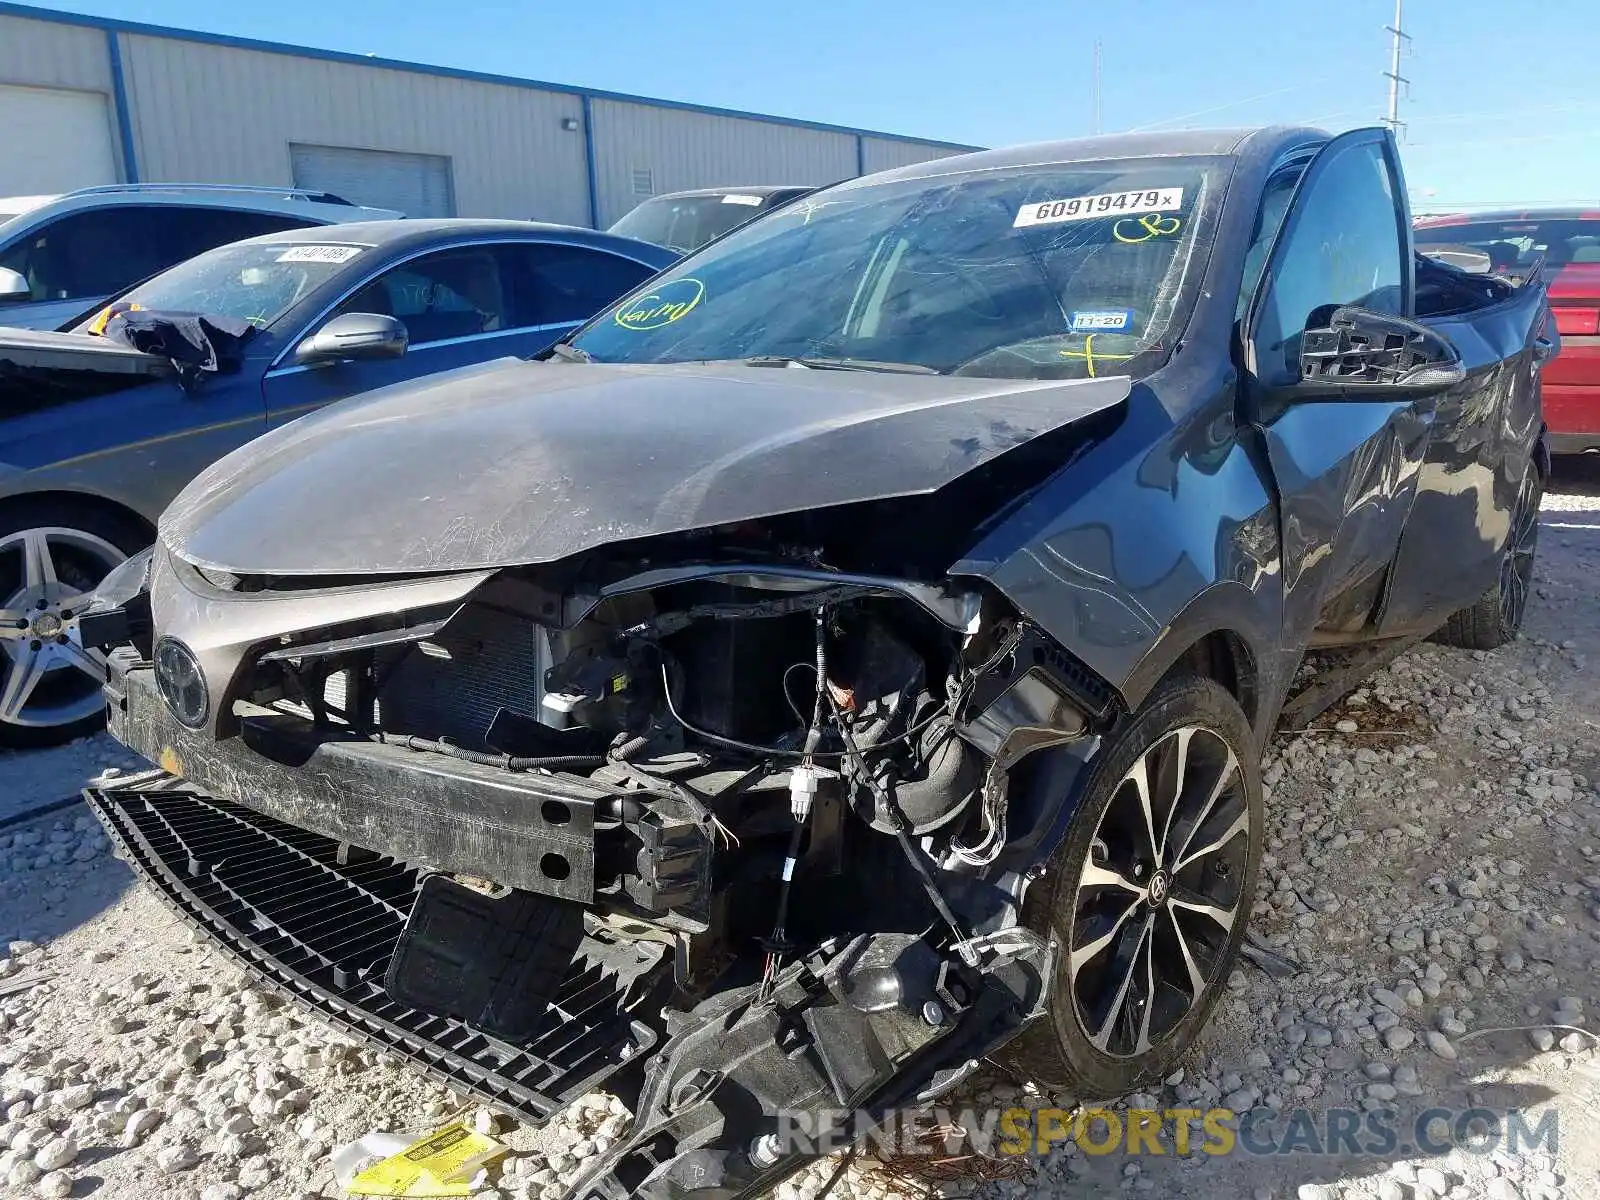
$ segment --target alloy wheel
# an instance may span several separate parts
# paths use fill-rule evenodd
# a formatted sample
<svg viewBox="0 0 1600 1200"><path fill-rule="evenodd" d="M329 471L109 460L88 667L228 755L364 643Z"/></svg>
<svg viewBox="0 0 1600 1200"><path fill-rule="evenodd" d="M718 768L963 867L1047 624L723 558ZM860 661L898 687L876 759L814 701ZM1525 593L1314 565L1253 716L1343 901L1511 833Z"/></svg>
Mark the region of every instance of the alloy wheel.
<svg viewBox="0 0 1600 1200"><path fill-rule="evenodd" d="M36 728L60 727L93 716L104 706L101 690L106 674L105 656L81 644L77 622L89 593L126 555L112 543L85 531L59 526L26 528L0 538L0 723Z"/></svg>
<svg viewBox="0 0 1600 1200"><path fill-rule="evenodd" d="M1506 630L1514 631L1520 628L1532 583L1533 567L1537 546L1542 485L1536 470L1530 467L1512 515L1512 525L1506 551L1501 561L1499 594L1501 622Z"/></svg>
<svg viewBox="0 0 1600 1200"><path fill-rule="evenodd" d="M1239 761L1227 742L1208 727L1189 725L1172 731L1148 747L1122 778L1104 811L1076 886L1071 939L1066 964L1076 1018L1086 1037L1103 1055L1120 1058L1141 1057L1173 1034L1226 968L1231 935L1244 903L1253 820Z"/></svg>

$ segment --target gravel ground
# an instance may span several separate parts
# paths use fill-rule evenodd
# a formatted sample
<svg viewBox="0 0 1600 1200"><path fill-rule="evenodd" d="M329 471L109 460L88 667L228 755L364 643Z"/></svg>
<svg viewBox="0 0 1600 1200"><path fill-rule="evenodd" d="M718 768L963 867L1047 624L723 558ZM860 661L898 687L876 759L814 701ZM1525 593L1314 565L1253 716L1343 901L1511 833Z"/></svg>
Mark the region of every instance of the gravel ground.
<svg viewBox="0 0 1600 1200"><path fill-rule="evenodd" d="M1275 742L1266 764L1271 830L1253 927L1261 940L1303 968L1280 980L1251 965L1237 970L1205 1036L1156 1094L1121 1099L1112 1107L1258 1110L1281 1115L1258 1126L1282 1140L1297 1107L1325 1125L1330 1110L1396 1109L1399 1138L1390 1150L1358 1156L1310 1153L1302 1136L1291 1153L1211 1155L1148 1154L1087 1154L1068 1139L1015 1178L977 1186L991 1200L1123 1193L1162 1197L1586 1200L1600 1195L1600 1060L1600 902L1600 681L1589 662L1600 661L1600 463L1563 464L1546 503L1536 591L1524 639L1494 654L1470 654L1427 645L1401 658L1307 733ZM0 1008L0 1196L95 1196L103 1200L337 1196L329 1150L369 1131L421 1132L473 1107L257 993L134 883L81 806L0 830ZM602 1095L585 1098L545 1131L501 1130L516 1152L492 1171L481 1197L554 1200L584 1159L625 1127L621 1106ZM98 737L55 751L0 757L0 817L71 794L92 774L135 765L112 741ZM1413 1114L1429 1108L1527 1110L1530 1128L1551 1111L1559 1120L1559 1145L1424 1153L1408 1141ZM921 1189L866 1159L850 1167L834 1194L878 1200ZM1023 1081L983 1079L964 1103L1074 1106L1103 1097L1041 1097ZM825 1164L782 1186L780 1200L812 1196L830 1171Z"/></svg>

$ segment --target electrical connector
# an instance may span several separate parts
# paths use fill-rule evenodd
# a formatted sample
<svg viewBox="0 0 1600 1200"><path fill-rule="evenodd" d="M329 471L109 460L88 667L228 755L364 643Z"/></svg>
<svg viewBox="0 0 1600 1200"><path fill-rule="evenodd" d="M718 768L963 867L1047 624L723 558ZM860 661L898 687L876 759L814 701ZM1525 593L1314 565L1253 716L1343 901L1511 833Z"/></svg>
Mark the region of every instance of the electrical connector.
<svg viewBox="0 0 1600 1200"><path fill-rule="evenodd" d="M823 773L813 763L803 762L790 769L789 788L792 814L795 821L802 824L808 820Z"/></svg>

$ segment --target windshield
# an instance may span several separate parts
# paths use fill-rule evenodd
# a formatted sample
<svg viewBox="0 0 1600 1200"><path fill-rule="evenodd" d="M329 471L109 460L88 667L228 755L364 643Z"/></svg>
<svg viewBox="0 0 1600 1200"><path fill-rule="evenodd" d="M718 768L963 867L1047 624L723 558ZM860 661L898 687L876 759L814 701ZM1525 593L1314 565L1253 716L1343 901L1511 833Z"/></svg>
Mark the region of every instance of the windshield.
<svg viewBox="0 0 1600 1200"><path fill-rule="evenodd" d="M1160 360L1183 319L1181 285L1195 257L1195 218L1222 188L1226 159L1164 158L1035 166L839 187L800 199L666 272L582 329L572 345L600 362L651 363L762 358L831 360L823 365L914 369L1008 378L1060 378L1148 372Z"/></svg>
<svg viewBox="0 0 1600 1200"><path fill-rule="evenodd" d="M276 241L267 243L237 243L206 252L147 280L122 296L117 303L136 305L147 310L222 316L250 322L260 328L269 327L289 309L369 248L365 246L324 242L297 244Z"/></svg>
<svg viewBox="0 0 1600 1200"><path fill-rule="evenodd" d="M1437 254L1454 249L1474 250L1489 257L1488 269L1495 274L1512 274L1531 267L1542 257L1551 268L1576 263L1600 263L1600 219L1547 218L1505 221L1473 221L1420 226L1415 231L1416 244L1426 253Z"/></svg>
<svg viewBox="0 0 1600 1200"><path fill-rule="evenodd" d="M661 197L644 201L612 226L609 232L659 245L681 254L690 253L772 207L768 197L751 193L730 192L725 194L671 198Z"/></svg>

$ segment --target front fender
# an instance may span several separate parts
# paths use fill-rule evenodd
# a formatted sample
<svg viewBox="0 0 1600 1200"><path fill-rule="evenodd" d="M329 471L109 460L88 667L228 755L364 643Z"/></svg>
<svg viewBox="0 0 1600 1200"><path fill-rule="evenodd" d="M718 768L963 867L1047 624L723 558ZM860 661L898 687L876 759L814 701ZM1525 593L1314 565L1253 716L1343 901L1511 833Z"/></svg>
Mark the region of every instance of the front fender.
<svg viewBox="0 0 1600 1200"><path fill-rule="evenodd" d="M983 578L1100 676L1133 708L1184 653L1208 633L1228 632L1245 646L1264 682L1253 718L1258 728L1270 723L1285 658L1282 652L1281 545L1276 501L1252 444L1234 425L1232 373L1218 372L1203 393L1212 397L1172 421L1148 385L1137 385L1135 411L1115 432L1049 481L951 570Z"/></svg>

